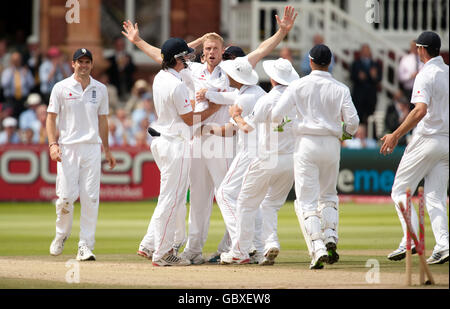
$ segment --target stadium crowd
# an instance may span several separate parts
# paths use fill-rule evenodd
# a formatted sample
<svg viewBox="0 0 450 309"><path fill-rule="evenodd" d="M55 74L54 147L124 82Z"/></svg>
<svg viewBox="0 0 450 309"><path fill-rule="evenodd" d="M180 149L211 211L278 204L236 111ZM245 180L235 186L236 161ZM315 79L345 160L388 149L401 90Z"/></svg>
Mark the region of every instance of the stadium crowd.
<svg viewBox="0 0 450 309"><path fill-rule="evenodd" d="M40 51L39 41L33 35L27 38L26 46L19 46L0 37L0 144L47 144L47 139L45 127L46 111L52 87L58 82L72 74L70 55L64 53L57 47L53 46L44 52ZM110 113L109 120L109 145L114 146L131 146L149 149L148 143L151 138L147 133L147 127L157 118L152 99L152 84L154 75L150 75L147 80L134 78L137 68L133 61L132 56L126 53L123 38L117 37L114 46L114 55L106 59L110 66L97 78L108 88ZM343 142L342 146L354 149L379 147L378 136L368 138L367 118L374 112L377 101L377 94L381 80L381 65L372 57L369 45L363 44L349 70L353 100L361 120L360 128L354 138ZM411 86L417 73L423 64L418 61L417 54L412 41L409 53L400 61L398 74L401 85L397 93L393 94L392 103L387 107L383 134L392 132L405 119L412 107L409 101L411 94ZM310 69L305 63L309 62L307 53L298 60L294 58L290 49L284 46L280 51L280 57L290 60L301 76L309 75ZM311 45L323 43L323 36L316 34ZM330 69L331 73L336 63L334 57ZM407 138L400 140L400 145L406 145ZM202 57L197 57L200 62Z"/></svg>

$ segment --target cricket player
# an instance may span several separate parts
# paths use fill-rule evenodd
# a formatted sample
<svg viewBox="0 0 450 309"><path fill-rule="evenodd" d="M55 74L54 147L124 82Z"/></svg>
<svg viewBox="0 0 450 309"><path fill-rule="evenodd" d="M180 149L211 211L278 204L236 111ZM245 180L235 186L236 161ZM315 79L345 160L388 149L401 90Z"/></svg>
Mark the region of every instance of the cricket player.
<svg viewBox="0 0 450 309"><path fill-rule="evenodd" d="M101 169L101 145L111 169L115 167L116 161L110 151L108 141L108 94L105 86L90 76L93 66L93 58L91 52L84 48L80 48L73 54L72 65L74 72L72 76L57 83L52 89L48 109L46 124L51 159L57 162L56 192L57 196L56 207L56 235L50 246L50 254L55 256L60 255L63 251L64 244L71 232L74 208L74 202L80 197L81 208L80 227L77 260L82 261L97 259L93 253L98 212ZM59 123L58 128L56 122L57 116Z"/></svg>
<svg viewBox="0 0 450 309"><path fill-rule="evenodd" d="M190 265L192 261L178 257L174 254L172 246L176 227L176 218L179 208L185 208L190 166L190 141L192 137L191 126L196 122L209 117L221 107L215 104L209 104L208 109L195 114L189 99L189 92L186 86L182 81L179 72L187 67L187 61L194 55L193 51L184 40L177 38L171 38L164 43L161 50L163 58L162 69L155 77L153 85L153 92L155 107L158 119L154 125L155 130L160 131L160 136L152 139L151 150L161 174L160 192L157 205L150 222L148 230L140 246L149 250L148 254L152 259L152 265L157 266Z"/></svg>
<svg viewBox="0 0 450 309"><path fill-rule="evenodd" d="M334 79L327 70L333 56L330 50L326 45L316 45L309 51L310 64L312 71L309 75L291 83L281 97L279 103L272 109L272 122L281 123L285 116L294 108L297 112L297 119L299 123L296 131L297 137L294 156L295 190L296 194L295 209L312 259L310 269L323 269L323 262L333 263L338 261L339 256L336 251L338 240L338 223L339 215L338 210L339 203L336 187L339 169L340 153L340 139L343 135L342 120L345 124L346 132L352 135L356 132L359 124L359 118L351 97L348 87Z"/></svg>
<svg viewBox="0 0 450 309"><path fill-rule="evenodd" d="M439 56L441 44L440 38L435 32L425 31L416 40L418 54L424 66L415 79L411 101L415 106L402 124L391 134L387 134L381 139L383 143L379 152L385 155L391 153L397 145L399 139L414 128L413 136L406 148L396 173L391 195L396 207L402 227L404 235L398 248L387 256L389 260L402 260L406 255L406 238L407 228L398 205L400 201L406 206L406 189L410 188L414 193L420 181L424 178L424 197L436 242L432 254L427 260L427 264L441 264L449 261L449 239L447 211L447 186L449 177L449 67L444 63L443 58ZM418 217L413 206L411 212L411 222L415 233L417 233ZM416 248L412 245L413 253Z"/></svg>
<svg viewBox="0 0 450 309"><path fill-rule="evenodd" d="M222 126L218 126L213 124L206 124L202 126L202 134L208 134L222 136L230 136L238 134L238 151L225 177L216 194L216 200L221 212L232 243L236 243L237 232L237 215L236 208L237 200L241 187L243 178L248 166L256 155L257 149L257 141L256 130L246 134L240 130L237 123L233 120ZM239 57L232 60L224 61L221 66L228 76L231 85L240 91L239 92L234 105L238 106L242 111L243 118L249 116L252 111L254 106L258 99L266 94L262 88L256 85L258 81L258 76L248 61L247 57ZM254 244L257 252L262 252L263 248L263 242ZM222 261L222 255L229 251L221 253L220 258ZM255 225L255 216L251 224ZM246 263L251 262L248 258Z"/></svg>
<svg viewBox="0 0 450 309"><path fill-rule="evenodd" d="M208 136L207 140L195 139L192 143L193 157L191 161L189 230L187 243L183 253L186 258L191 260L193 264L201 264L205 262L202 253L208 234L210 217L213 203L213 198L230 166L234 151L229 149L233 147L233 139L229 137ZM234 92L230 87L229 80L219 65L222 61L224 50L223 39L215 33L209 33L200 39L193 42L192 48L200 41L203 45L204 64L194 63L189 64L192 85L195 93L205 88L217 91ZM297 15L292 7L286 6L284 12L283 20L276 16L280 28L273 36L261 43L259 47L248 55L248 60L253 67L263 58L269 54L284 38L290 31ZM124 23L124 35L139 48L155 61L160 62L160 50L143 41L139 36L137 24L134 25L129 21ZM224 105L208 122L223 125L228 122L228 105L233 104L234 100L219 100L214 103ZM208 107L208 100L199 100L196 95L195 110L199 112ZM218 252L223 252L229 250L229 242L225 234L218 248ZM210 156L206 156L203 152L203 148L208 148ZM183 74L187 79L189 74ZM206 143L208 147L203 147Z"/></svg>
<svg viewBox="0 0 450 309"><path fill-rule="evenodd" d="M263 258L257 262L261 265L273 265L280 249L277 233L277 213L286 200L294 182L293 162L294 142L294 126L296 115L294 108L289 112L282 126L276 127L272 126L271 115L272 110L289 84L300 77L288 60L280 58L276 60L270 60L263 62L263 67L271 82L273 88L270 92L259 99L252 112L246 119L242 118L242 109L235 105L230 109L232 117L243 131L259 130L258 147L257 157L253 159L245 173L236 205L237 221L237 235L234 239L231 252L221 254L221 264L244 264L250 261L249 253L254 235L254 219L260 206L262 217L262 238L264 243Z"/></svg>

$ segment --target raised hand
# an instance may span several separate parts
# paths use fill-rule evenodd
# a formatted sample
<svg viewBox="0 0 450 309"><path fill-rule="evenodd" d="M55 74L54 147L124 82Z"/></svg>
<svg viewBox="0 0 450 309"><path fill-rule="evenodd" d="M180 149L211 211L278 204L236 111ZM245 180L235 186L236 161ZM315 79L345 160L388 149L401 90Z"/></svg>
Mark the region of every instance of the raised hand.
<svg viewBox="0 0 450 309"><path fill-rule="evenodd" d="M284 12L283 20L282 18L281 21L277 14L275 17L280 28L283 32L288 33L292 28L294 24L295 20L298 15L298 14L292 6L286 6Z"/></svg>
<svg viewBox="0 0 450 309"><path fill-rule="evenodd" d="M122 33L128 40L134 44L135 44L141 40L140 36L139 35L139 31L138 24L136 23L133 25L130 20L123 22L123 27L124 31L122 31Z"/></svg>

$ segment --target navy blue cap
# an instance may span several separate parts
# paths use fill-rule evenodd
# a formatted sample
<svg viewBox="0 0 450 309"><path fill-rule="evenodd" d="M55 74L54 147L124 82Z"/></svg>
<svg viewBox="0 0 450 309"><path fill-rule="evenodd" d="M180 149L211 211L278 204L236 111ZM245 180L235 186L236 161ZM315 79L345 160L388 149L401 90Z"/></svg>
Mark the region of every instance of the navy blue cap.
<svg viewBox="0 0 450 309"><path fill-rule="evenodd" d="M429 48L433 49L440 50L441 44L441 40L439 36L439 35L434 32L428 31L424 31L426 32L421 33L417 39L416 44L424 46L425 48Z"/></svg>
<svg viewBox="0 0 450 309"><path fill-rule="evenodd" d="M161 49L162 58L168 61L169 60L175 56L183 52L187 54L194 52L194 49L190 48L184 40L180 38L170 38L166 41L165 41Z"/></svg>
<svg viewBox="0 0 450 309"><path fill-rule="evenodd" d="M321 66L325 66L330 64L332 56L332 54L330 50L326 45L320 44L315 46L310 50L309 55L310 59L315 63Z"/></svg>
<svg viewBox="0 0 450 309"><path fill-rule="evenodd" d="M84 48L79 48L81 49L76 50L74 54L73 55L73 61L75 61L83 57L88 57L91 61L93 60L92 53L88 50Z"/></svg>
<svg viewBox="0 0 450 309"><path fill-rule="evenodd" d="M236 46L230 46L226 48L223 54L223 59L226 60L231 60L238 57L245 57L246 55L244 51L240 47Z"/></svg>

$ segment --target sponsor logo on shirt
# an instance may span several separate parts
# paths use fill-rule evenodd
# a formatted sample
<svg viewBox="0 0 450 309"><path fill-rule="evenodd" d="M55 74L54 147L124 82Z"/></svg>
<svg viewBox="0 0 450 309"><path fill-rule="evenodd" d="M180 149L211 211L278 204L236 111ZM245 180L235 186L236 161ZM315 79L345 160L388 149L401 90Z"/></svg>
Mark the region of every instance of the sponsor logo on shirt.
<svg viewBox="0 0 450 309"><path fill-rule="evenodd" d="M185 103L184 108L186 108L192 105L190 104L189 100L185 99Z"/></svg>

